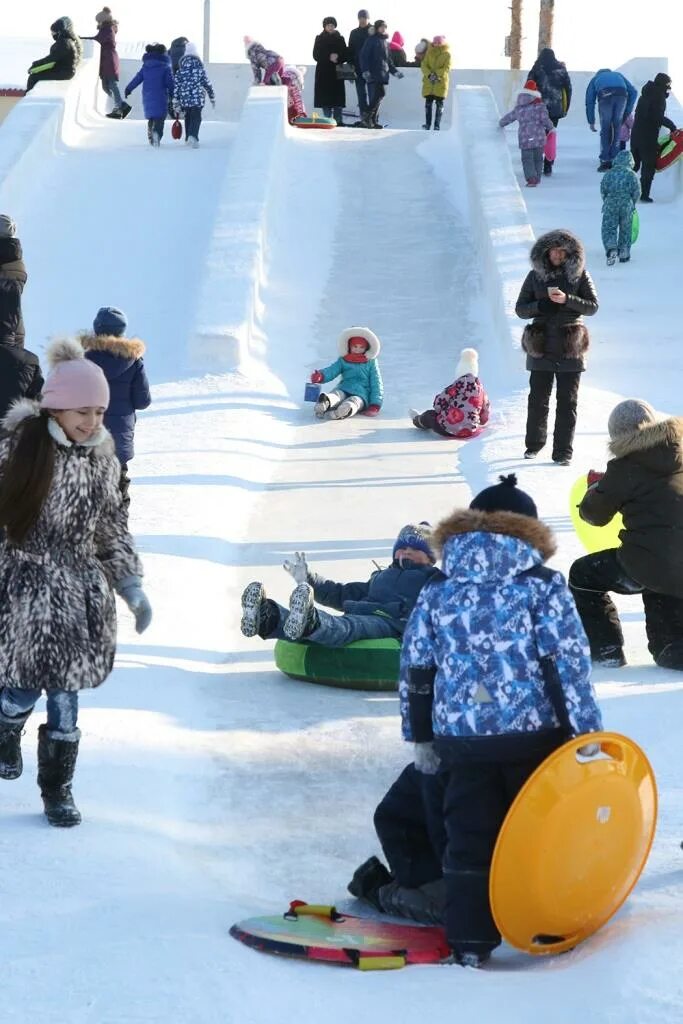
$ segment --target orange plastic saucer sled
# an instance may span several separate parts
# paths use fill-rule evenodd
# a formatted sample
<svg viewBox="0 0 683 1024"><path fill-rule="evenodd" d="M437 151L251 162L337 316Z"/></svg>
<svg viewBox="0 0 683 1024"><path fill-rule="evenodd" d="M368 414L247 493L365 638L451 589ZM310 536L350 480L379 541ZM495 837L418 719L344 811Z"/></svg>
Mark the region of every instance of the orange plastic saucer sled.
<svg viewBox="0 0 683 1024"><path fill-rule="evenodd" d="M632 891L647 861L654 835L657 813L657 792L653 771L643 751L631 740L617 733L603 732L573 738L553 753L530 777L511 806L498 838L490 872L490 901L495 922L504 939L515 948L533 955L557 954L573 948L598 930L616 913ZM577 757L577 749L590 742L598 742L602 752L591 760Z"/></svg>

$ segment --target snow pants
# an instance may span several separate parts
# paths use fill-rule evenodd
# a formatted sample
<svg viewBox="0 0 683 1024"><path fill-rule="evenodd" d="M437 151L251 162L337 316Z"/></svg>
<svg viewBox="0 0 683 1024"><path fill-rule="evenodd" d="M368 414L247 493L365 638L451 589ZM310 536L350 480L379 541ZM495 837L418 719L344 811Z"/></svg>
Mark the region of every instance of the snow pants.
<svg viewBox="0 0 683 1024"><path fill-rule="evenodd" d="M524 177L528 181L542 178L543 169L544 151L542 146L528 149L521 149L521 156L522 166Z"/></svg>
<svg viewBox="0 0 683 1024"><path fill-rule="evenodd" d="M634 172L640 171L641 185L641 198L649 198L652 184L655 175L656 167L656 161L658 153L658 147L655 140L654 146L632 146L631 150L634 160Z"/></svg>
<svg viewBox="0 0 683 1024"><path fill-rule="evenodd" d="M618 549L609 549L578 558L570 568L568 582L589 641L592 658L597 661L623 654L624 639L617 609L610 596L610 592L621 594L641 594L644 608L648 648L658 666L683 670L683 599L648 590L626 573L619 562Z"/></svg>
<svg viewBox="0 0 683 1024"><path fill-rule="evenodd" d="M634 209L634 205L630 197L614 198L610 197L604 201L602 211L602 241L607 255L612 251L617 251L620 258L630 256L632 224Z"/></svg>
<svg viewBox="0 0 683 1024"><path fill-rule="evenodd" d="M77 729L78 705L78 691L68 691L52 689L46 691L47 699L47 720L48 738L54 739L69 740L76 738L80 735ZM41 695L41 689L22 689L3 686L0 690L0 720L10 721L28 717Z"/></svg>
<svg viewBox="0 0 683 1024"><path fill-rule="evenodd" d="M527 450L538 453L544 446L547 438L547 426L550 400L554 378L556 383L556 411L553 442L552 459L557 460L567 457L571 458L573 451L573 440L576 426L578 397L581 372L573 372L531 371L525 443Z"/></svg>
<svg viewBox="0 0 683 1024"><path fill-rule="evenodd" d="M439 131L443 110L444 98L433 95L428 95L425 99L425 125L427 129L431 129L432 119L432 109L435 104L434 129Z"/></svg>

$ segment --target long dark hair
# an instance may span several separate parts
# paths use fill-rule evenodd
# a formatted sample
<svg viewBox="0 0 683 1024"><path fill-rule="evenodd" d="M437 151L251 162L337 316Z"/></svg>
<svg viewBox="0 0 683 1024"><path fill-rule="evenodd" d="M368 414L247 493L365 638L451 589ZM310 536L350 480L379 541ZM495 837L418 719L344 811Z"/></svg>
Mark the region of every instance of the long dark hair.
<svg viewBox="0 0 683 1024"><path fill-rule="evenodd" d="M52 485L55 465L55 444L48 431L48 414L42 410L39 416L25 419L12 434L10 452L0 484L0 527L4 528L9 541L16 545L21 545L37 522Z"/></svg>

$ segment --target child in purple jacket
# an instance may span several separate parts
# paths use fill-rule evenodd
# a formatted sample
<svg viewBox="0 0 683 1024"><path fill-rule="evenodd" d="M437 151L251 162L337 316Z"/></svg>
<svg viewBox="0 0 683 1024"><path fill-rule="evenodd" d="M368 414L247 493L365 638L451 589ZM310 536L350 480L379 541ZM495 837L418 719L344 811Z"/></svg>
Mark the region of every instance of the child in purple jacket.
<svg viewBox="0 0 683 1024"><path fill-rule="evenodd" d="M518 121L518 144L521 151L522 166L527 185L531 187L539 185L543 169L543 154L547 135L555 130L547 109L535 82L530 79L518 95L515 107L500 119L499 126L504 127L516 120Z"/></svg>

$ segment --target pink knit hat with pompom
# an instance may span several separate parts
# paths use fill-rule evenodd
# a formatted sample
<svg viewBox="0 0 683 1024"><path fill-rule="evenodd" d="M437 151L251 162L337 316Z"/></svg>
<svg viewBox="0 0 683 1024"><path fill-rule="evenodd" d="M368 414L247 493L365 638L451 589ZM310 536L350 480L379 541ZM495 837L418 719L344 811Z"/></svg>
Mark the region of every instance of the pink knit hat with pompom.
<svg viewBox="0 0 683 1024"><path fill-rule="evenodd" d="M445 35L436 35L433 39L432 45L437 46L442 46L446 44L446 39Z"/></svg>
<svg viewBox="0 0 683 1024"><path fill-rule="evenodd" d="M63 410L87 408L107 408L110 400L109 383L100 367L86 358L81 344L76 340L66 339L54 342L48 349L47 356L51 369L45 382L40 402L41 408L51 410Z"/></svg>

